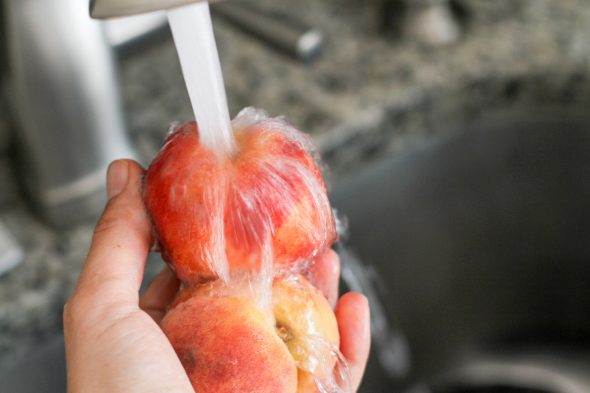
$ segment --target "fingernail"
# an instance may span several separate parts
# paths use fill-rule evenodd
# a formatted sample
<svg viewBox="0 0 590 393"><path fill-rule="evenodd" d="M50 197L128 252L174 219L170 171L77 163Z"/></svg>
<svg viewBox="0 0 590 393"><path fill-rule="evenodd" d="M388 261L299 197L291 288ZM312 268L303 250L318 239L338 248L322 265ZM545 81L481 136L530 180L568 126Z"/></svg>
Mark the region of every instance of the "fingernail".
<svg viewBox="0 0 590 393"><path fill-rule="evenodd" d="M124 160L116 160L111 163L108 169L107 174L107 190L108 200L116 196L122 192L126 186L128 181L128 163Z"/></svg>

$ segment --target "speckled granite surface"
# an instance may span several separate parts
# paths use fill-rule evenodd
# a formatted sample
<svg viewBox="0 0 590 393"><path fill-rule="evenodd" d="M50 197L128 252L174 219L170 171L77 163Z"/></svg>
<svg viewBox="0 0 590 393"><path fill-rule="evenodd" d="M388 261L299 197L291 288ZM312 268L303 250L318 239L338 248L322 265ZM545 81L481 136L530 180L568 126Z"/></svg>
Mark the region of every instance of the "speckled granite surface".
<svg viewBox="0 0 590 393"><path fill-rule="evenodd" d="M466 14L462 39L454 45L434 49L399 40L381 31L376 22L381 19L379 1L259 0L323 28L329 39L322 57L313 64L305 65L279 54L220 19L215 22L232 115L247 104L264 108L272 115L284 114L295 124L313 134L324 152L334 180L383 155L399 154L433 134L492 110L515 109L534 111L560 106L584 109L590 106L590 5L586 0L521 0L465 0L459 2ZM12 144L8 126L0 128L0 218L15 235L27 251L26 260L16 269L0 278L0 368L7 365L59 334L61 327L61 308L73 286L88 247L92 230L92 222L63 232L54 232L32 215L17 188L9 154ZM170 121L191 118L190 110L172 43L165 36L160 42L121 57L121 77L130 131L144 163L156 152ZM160 262L155 258L149 265L149 274L158 269Z"/></svg>

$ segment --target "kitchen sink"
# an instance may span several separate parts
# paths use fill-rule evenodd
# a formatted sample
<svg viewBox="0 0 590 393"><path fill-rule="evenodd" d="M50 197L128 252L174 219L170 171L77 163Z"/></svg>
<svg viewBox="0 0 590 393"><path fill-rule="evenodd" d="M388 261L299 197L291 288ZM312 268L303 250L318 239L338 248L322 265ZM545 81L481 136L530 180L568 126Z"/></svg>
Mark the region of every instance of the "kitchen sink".
<svg viewBox="0 0 590 393"><path fill-rule="evenodd" d="M590 392L590 195L590 118L570 111L507 111L482 116L478 120L447 131L389 159L381 159L336 185L333 192L333 204L349 223L346 245L344 276L349 288L364 290L370 295L376 320L371 362L362 391L367 393L390 392L396 389L442 392Z"/></svg>

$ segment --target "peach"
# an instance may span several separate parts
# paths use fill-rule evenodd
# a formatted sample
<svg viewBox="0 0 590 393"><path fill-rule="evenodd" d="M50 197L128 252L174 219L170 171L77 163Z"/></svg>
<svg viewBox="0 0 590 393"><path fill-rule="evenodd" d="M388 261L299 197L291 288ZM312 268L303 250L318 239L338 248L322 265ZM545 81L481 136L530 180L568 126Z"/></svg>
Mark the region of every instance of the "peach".
<svg viewBox="0 0 590 393"><path fill-rule="evenodd" d="M265 261L271 261L276 271L291 269L296 265L307 261L332 244L336 236L333 216L319 168L313 158L309 138L280 119L258 119L248 122L239 116L234 122L238 150L232 156L220 156L200 144L198 128L194 122L178 126L168 138L164 147L148 168L144 184L144 200L149 213L165 259L171 264L182 281L194 284L244 271L259 271Z"/></svg>
<svg viewBox="0 0 590 393"><path fill-rule="evenodd" d="M287 349L268 322L267 316L246 299L237 297L213 297L196 295L179 304L168 312L162 322L162 328L176 351L197 393L230 393L245 392L260 393L296 393L297 377L296 367L291 359Z"/></svg>
<svg viewBox="0 0 590 393"><path fill-rule="evenodd" d="M252 300L232 295L235 288L229 288L219 280L183 290L163 320L162 327L177 353L196 391L200 393L217 392L235 392L314 393L318 391L314 377L323 383L324 387L333 386L332 372L336 361L334 354L338 349L339 338L335 316L323 295L300 275L275 279L272 290L272 313L266 312Z"/></svg>
<svg viewBox="0 0 590 393"><path fill-rule="evenodd" d="M276 320L277 332L288 348L298 367L298 393L317 392L314 377L328 385L334 383L331 379L336 360L334 353L339 349L339 336L337 322L330 306L321 292L313 286L301 275L296 275L275 280L272 293L273 313Z"/></svg>

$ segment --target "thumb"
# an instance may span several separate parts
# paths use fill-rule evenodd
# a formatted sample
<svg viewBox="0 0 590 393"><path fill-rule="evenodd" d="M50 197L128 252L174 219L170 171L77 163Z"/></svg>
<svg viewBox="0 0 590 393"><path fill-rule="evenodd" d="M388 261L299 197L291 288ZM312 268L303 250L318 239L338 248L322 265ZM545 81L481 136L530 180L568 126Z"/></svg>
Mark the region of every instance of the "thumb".
<svg viewBox="0 0 590 393"><path fill-rule="evenodd" d="M115 297L117 301L138 304L138 293L143 275L146 260L151 244L151 236L150 225L141 197L141 184L144 171L136 162L129 160L117 160L110 165L107 176L107 191L109 200L103 213L96 226L90 250L78 282L76 293L83 292L87 295L96 296L107 295L111 298Z"/></svg>

